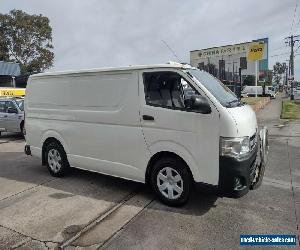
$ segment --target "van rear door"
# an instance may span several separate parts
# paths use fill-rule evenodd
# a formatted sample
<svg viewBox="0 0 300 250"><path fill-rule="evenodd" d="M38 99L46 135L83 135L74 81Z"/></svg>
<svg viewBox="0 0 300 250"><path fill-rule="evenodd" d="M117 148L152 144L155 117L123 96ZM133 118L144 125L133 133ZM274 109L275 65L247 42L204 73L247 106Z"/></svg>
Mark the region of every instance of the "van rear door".
<svg viewBox="0 0 300 250"><path fill-rule="evenodd" d="M165 151L169 151L175 153L184 159L189 166L193 174L195 181L212 184L218 184L219 172L219 116L217 109L211 104L212 113L208 114L203 114L188 110L185 104L186 100L193 95L205 95L199 92L190 80L187 80L182 72L178 70L154 69L140 72L139 83L140 83L141 121L146 142L152 155L158 152Z"/></svg>

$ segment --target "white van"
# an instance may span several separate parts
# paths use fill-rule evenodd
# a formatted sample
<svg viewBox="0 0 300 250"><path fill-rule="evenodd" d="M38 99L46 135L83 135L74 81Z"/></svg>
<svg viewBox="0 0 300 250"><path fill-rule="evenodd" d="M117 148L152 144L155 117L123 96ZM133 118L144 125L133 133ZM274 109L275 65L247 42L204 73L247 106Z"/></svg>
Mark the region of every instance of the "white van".
<svg viewBox="0 0 300 250"><path fill-rule="evenodd" d="M273 86L265 86L265 94L263 91L263 86L245 86L242 91L242 96L245 97L255 97L256 95L259 96L268 96L272 98L274 98L276 97L276 93Z"/></svg>
<svg viewBox="0 0 300 250"><path fill-rule="evenodd" d="M62 176L72 167L106 174L144 183L149 183L162 201L170 205L180 205L186 202L194 184L201 187L210 186L237 196L245 194L249 189L259 186L263 177L267 149L266 130L258 138L258 128L255 114L251 107L240 102L235 95L218 80L206 72L181 64L165 64L161 65L140 66L38 74L30 77L27 86L27 95L25 100L26 138L25 154L40 157L53 176ZM263 142L261 149L263 162L258 156L258 140Z"/></svg>

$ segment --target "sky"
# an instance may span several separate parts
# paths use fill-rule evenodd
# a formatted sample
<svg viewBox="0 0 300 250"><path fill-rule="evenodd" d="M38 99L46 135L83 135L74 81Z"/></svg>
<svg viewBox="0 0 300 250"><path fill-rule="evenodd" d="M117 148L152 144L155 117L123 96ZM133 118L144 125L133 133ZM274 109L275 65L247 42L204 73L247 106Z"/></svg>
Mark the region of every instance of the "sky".
<svg viewBox="0 0 300 250"><path fill-rule="evenodd" d="M13 9L20 9L30 14L41 14L48 17L53 30L53 41L55 57L54 66L50 71L122 66L144 64L164 63L178 60L162 41L164 41L172 48L181 62L190 62L188 51L249 41L260 38L269 37L269 69L276 61L284 62L288 59L290 48L284 44L284 38L292 34L296 35L300 34L300 0L251 0L247 1L235 0L191 0L187 1L171 0L71 0L67 1L57 0L0 0L0 13L7 13ZM300 49L295 54L295 79L300 80ZM300 42L295 44L295 49L300 46Z"/></svg>

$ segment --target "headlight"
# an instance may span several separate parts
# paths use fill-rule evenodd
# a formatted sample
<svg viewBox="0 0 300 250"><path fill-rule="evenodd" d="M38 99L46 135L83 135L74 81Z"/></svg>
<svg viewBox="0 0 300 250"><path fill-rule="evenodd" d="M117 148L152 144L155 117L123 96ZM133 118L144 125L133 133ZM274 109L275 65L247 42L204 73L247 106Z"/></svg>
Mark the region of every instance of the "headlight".
<svg viewBox="0 0 300 250"><path fill-rule="evenodd" d="M228 156L237 158L241 158L248 155L250 152L250 141L249 137L243 137L231 138L221 137L220 140L220 155L224 156Z"/></svg>

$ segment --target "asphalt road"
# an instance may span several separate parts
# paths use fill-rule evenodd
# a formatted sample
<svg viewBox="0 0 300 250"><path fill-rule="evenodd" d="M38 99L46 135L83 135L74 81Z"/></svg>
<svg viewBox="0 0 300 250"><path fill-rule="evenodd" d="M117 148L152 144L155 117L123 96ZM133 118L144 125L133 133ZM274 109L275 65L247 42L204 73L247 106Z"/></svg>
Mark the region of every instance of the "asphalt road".
<svg viewBox="0 0 300 250"><path fill-rule="evenodd" d="M159 203L147 188L140 184L85 171L75 170L66 178L53 178L37 159L23 155L24 140L20 137L11 135L0 136L0 249L53 249L59 246L68 249L96 249L100 248L111 249L248 249L239 245L239 234L299 234L300 204L300 122L283 122L279 120L280 106L280 97L270 103L257 115L260 125L268 125L270 132L270 156L263 185L258 189L239 199L232 199L209 194L194 192L188 204L181 208L171 208Z"/></svg>

